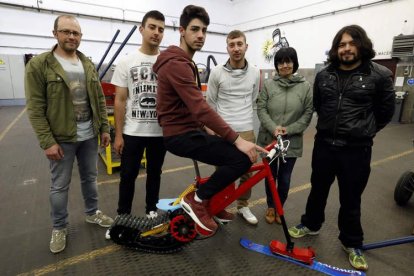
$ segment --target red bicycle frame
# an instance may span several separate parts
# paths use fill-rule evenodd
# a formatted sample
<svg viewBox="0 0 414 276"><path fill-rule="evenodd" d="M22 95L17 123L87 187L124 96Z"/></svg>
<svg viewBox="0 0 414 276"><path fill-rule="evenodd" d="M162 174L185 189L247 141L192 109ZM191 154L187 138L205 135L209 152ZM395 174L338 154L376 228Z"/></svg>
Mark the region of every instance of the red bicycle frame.
<svg viewBox="0 0 414 276"><path fill-rule="evenodd" d="M269 165L269 161L264 156L262 159L262 163L252 165L248 172L257 172L249 178L240 186L236 188L236 186L234 182L229 185L224 189L212 197L209 203L208 208L209 213L213 216L218 213L240 197L241 196L258 183L265 178L267 178L276 208L279 215L284 215L283 210L281 202L278 194L276 188L276 184ZM207 182L210 177L201 178L196 161L194 161L196 169L196 176L195 180L197 185L201 185ZM266 150L270 151L275 145L278 142L276 141L266 147Z"/></svg>
<svg viewBox="0 0 414 276"><path fill-rule="evenodd" d="M207 208L210 215L214 216L233 202L262 180L266 178L272 195L273 201L275 203L276 211L281 220L284 233L287 243L285 244L273 239L270 243L270 248L273 253L289 257L305 263L311 264L315 256L315 251L311 248L296 248L290 237L284 215L283 207L281 203L279 195L276 189L276 182L273 176L269 165L271 161L280 156L284 160L284 156L286 153L287 147L285 148L281 136L278 136L276 141L266 147L266 150L272 152L262 159L262 163L252 165L248 172L255 173L250 177L237 188L234 182L218 193L213 196L210 200ZM202 185L208 181L209 177L201 178L197 163L198 162L194 161L196 172L196 185Z"/></svg>

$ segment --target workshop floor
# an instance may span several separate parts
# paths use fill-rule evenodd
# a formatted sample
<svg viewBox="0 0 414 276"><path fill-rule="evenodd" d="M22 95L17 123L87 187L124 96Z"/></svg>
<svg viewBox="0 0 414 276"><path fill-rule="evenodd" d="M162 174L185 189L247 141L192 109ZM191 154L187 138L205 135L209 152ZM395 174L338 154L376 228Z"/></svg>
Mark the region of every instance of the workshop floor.
<svg viewBox="0 0 414 276"><path fill-rule="evenodd" d="M310 270L284 261L248 251L239 245L239 238L244 237L265 244L274 239L284 241L282 228L276 224L270 225L265 222L264 215L266 209L263 184L254 187L249 205L260 221L257 226L249 225L239 217L224 227L212 238L193 242L179 253L168 255L145 254L129 250L116 245L104 238L105 228L85 223L77 169L73 173L69 204L69 235L66 249L57 255L49 252L51 225L49 214L49 188L50 178L48 162L39 146L28 120L24 106L13 107L0 107L0 222L0 275L224 275L320 275ZM397 206L393 198L395 185L401 174L408 170L414 170L414 151L412 140L414 136L414 126L410 124L391 123L377 135L373 149L372 170L368 186L363 195L362 212L362 222L365 233L365 242L369 243L411 235L414 222L414 198L404 207ZM326 221L319 235L296 240L299 247L313 246L317 253L317 260L344 269L351 268L337 238L338 190L334 183L326 209ZM297 161L293 174L290 194L285 207L285 216L289 226L297 224L304 210L310 186L310 160L315 129L313 120L305 135L304 156ZM410 243L367 251L366 256L369 266L368 275L414 275L414 244ZM161 198L175 197L194 180L192 161L168 154L163 169ZM115 218L118 195L119 170L115 169L112 175L108 175L103 161L98 161L99 174L98 179L100 209ZM141 175L137 180L133 211L138 216L144 216L145 176ZM201 173L206 177L214 169L202 164ZM229 210L236 212L233 204Z"/></svg>

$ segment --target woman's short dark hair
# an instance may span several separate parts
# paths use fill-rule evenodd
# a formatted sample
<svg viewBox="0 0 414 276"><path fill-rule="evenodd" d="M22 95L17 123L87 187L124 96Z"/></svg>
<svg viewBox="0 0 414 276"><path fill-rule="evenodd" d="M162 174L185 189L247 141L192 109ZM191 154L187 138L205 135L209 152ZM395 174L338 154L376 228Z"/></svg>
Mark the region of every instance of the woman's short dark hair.
<svg viewBox="0 0 414 276"><path fill-rule="evenodd" d="M284 62L292 62L293 64L293 73L295 73L299 67L298 59L296 50L292 47L285 47L287 48L282 48L277 51L274 57L274 65L277 72L279 73L278 66L278 64L282 64Z"/></svg>
<svg viewBox="0 0 414 276"><path fill-rule="evenodd" d="M367 34L363 28L358 25L350 25L344 27L340 30L338 32L335 36L333 40L331 48L328 55L328 62L329 62L335 65L339 65L340 61L338 55L338 51L339 45L342 39L343 34L347 34L352 37L358 50L361 60L365 61L370 60L375 57L376 53L373 47L372 41L368 38Z"/></svg>
<svg viewBox="0 0 414 276"><path fill-rule="evenodd" d="M192 20L196 18L200 20L206 25L208 26L210 22L209 16L205 9L202 7L193 5L189 5L184 8L182 13L180 17L180 26L186 29L188 25Z"/></svg>

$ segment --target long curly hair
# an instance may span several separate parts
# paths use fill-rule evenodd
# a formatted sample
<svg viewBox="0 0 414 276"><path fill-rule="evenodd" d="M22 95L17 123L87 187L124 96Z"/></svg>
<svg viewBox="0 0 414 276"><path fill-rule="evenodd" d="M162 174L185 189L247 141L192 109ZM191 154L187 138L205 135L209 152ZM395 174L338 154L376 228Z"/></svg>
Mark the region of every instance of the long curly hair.
<svg viewBox="0 0 414 276"><path fill-rule="evenodd" d="M331 48L328 55L328 62L335 65L339 65L340 61L338 55L338 47L344 33L346 33L352 37L357 47L362 61L366 61L370 60L375 57L376 54L371 40L368 38L367 34L363 28L358 25L350 25L344 27L340 30L338 32L335 36L333 40Z"/></svg>

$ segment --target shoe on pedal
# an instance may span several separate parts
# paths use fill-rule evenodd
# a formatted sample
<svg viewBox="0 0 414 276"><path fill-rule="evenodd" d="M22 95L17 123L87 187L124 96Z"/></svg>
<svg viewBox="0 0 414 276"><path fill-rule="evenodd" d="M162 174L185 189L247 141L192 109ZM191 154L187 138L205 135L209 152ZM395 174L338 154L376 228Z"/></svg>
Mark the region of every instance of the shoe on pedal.
<svg viewBox="0 0 414 276"><path fill-rule="evenodd" d="M368 265L364 256L361 249L354 248L348 247L343 246L344 251L347 253L348 253L348 258L350 263L355 269L364 271L368 270Z"/></svg>
<svg viewBox="0 0 414 276"><path fill-rule="evenodd" d="M181 199L180 203L183 209L194 221L201 228L205 230L210 232L214 232L217 230L218 226L214 220L210 215L207 210L207 205L208 201L204 200L201 202L197 202L194 197L195 192L191 192Z"/></svg>
<svg viewBox="0 0 414 276"><path fill-rule="evenodd" d="M226 211L224 208L223 210L218 213L215 215L215 219L220 223L227 223L231 221L235 218L234 214L231 213Z"/></svg>
<svg viewBox="0 0 414 276"><path fill-rule="evenodd" d="M288 229L289 235L293 238L299 238L303 237L307 235L318 235L319 233L319 231L313 231L308 228L304 225L303 224L299 224L296 226L292 227Z"/></svg>
<svg viewBox="0 0 414 276"><path fill-rule="evenodd" d="M254 225L258 224L258 221L256 217L251 211L249 208L250 207L242 207L237 210L238 214L242 216L248 223Z"/></svg>

